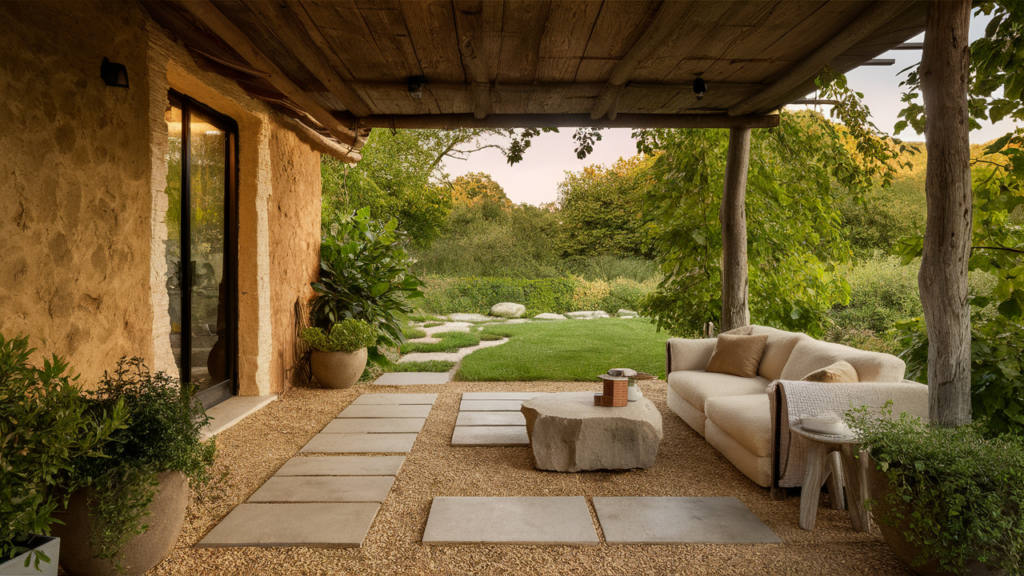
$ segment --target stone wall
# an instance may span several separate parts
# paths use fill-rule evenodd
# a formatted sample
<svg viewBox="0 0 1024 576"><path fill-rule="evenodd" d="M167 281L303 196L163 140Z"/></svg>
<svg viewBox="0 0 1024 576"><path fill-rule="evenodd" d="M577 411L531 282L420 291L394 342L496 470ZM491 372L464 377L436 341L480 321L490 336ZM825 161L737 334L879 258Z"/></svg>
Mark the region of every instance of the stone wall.
<svg viewBox="0 0 1024 576"><path fill-rule="evenodd" d="M82 385L89 387L123 355L137 355L152 361L150 282L150 206L148 190L151 170L146 18L133 2L0 2L0 55L0 215L0 332L7 336L30 334L38 357L52 353L66 357L82 376ZM106 87L99 75L102 58L127 65L130 89Z"/></svg>

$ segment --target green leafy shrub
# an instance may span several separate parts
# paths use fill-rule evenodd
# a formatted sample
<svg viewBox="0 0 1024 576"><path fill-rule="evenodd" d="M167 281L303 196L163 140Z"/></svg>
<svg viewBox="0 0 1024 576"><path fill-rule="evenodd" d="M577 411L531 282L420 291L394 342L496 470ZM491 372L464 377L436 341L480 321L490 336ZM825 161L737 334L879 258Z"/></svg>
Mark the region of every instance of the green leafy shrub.
<svg viewBox="0 0 1024 576"><path fill-rule="evenodd" d="M0 335L0 520L0 563L27 550L26 544L30 534L48 535L54 521L53 512L60 506L66 506L69 495L87 480L75 474L74 463L81 458L98 455L97 449L117 430L123 427L128 414L122 401L109 405L106 410L90 410L89 402L74 385L78 378L69 374L68 364L56 355L44 361L41 369L28 361L35 349L28 348L28 337L16 337L9 340ZM52 562L58 561L37 551L25 560Z"/></svg>
<svg viewBox="0 0 1024 576"><path fill-rule="evenodd" d="M962 574L966 563L976 559L1009 574L1020 574L1024 564L1024 440L1018 437L985 438L979 425L971 425L949 428L929 426L906 414L892 418L890 401L879 413L863 407L846 415L851 425L860 432L863 444L867 446L880 471L888 478L892 493L889 497L890 511L879 520L895 528L907 522L907 530L902 533L910 543L920 547L922 556L916 562L938 561L941 568L953 574Z"/></svg>
<svg viewBox="0 0 1024 576"><path fill-rule="evenodd" d="M637 311L642 305L646 296L655 290L657 282L653 280L642 283L630 279L618 278L610 282L609 293L599 302L599 308L613 315L620 309L625 309L633 311Z"/></svg>
<svg viewBox="0 0 1024 576"><path fill-rule="evenodd" d="M347 319L332 325L329 332L319 327L312 327L304 329L300 335L314 350L325 352L354 352L375 345L377 340L377 335L374 329L366 321L351 319Z"/></svg>
<svg viewBox="0 0 1024 576"><path fill-rule="evenodd" d="M398 230L394 218L385 224L371 220L369 210L364 208L333 226L332 231L323 238L321 246L320 280L311 284L317 295L311 306L312 325L325 329L345 319L357 319L367 321L378 333L378 345L397 347L403 341L402 330L407 321L407 314L412 312L410 301L422 297L422 283L409 269L413 261L404 247L405 234ZM382 361L382 356L372 347L369 356L375 362Z"/></svg>
<svg viewBox="0 0 1024 576"><path fill-rule="evenodd" d="M587 281L577 277L575 288L573 295L571 311L580 311L584 310L589 311L601 309L601 305L610 293L611 287L609 282L602 280Z"/></svg>
<svg viewBox="0 0 1024 576"><path fill-rule="evenodd" d="M531 280L514 278L451 278L429 277L426 280L424 307L437 314L447 314L459 312L468 312L486 314L494 304L501 302L516 302L526 306L528 315L546 312L558 312L573 310L572 300L577 280L569 278L551 278Z"/></svg>
<svg viewBox="0 0 1024 576"><path fill-rule="evenodd" d="M610 282L617 279L626 279L644 283L653 280L659 282L662 276L658 264L651 260L636 258L626 258L609 255L601 255L590 257L572 257L564 259L558 266L565 275L581 277L587 280L604 280Z"/></svg>
<svg viewBox="0 0 1024 576"><path fill-rule="evenodd" d="M133 537L146 531L147 527L142 521L156 493L157 475L165 471L180 471L190 479L193 489L200 490L210 482L209 470L214 460L216 448L213 440L201 442L201 430L209 421L201 404L193 401L194 385L184 384L162 372L152 374L140 358L122 358L112 373L105 372L96 391L90 393L90 411L98 418L123 406L128 415L127 426L116 430L99 449L100 454L88 454L78 460L76 471L78 480L91 487L92 532L91 543L99 558L111 560L120 571L123 546Z"/></svg>
<svg viewBox="0 0 1024 576"><path fill-rule="evenodd" d="M835 305L829 315L840 329L868 330L881 334L895 328L896 322L922 315L922 309L917 281L919 262L914 265L902 265L896 256L861 261L844 275L851 288L849 304Z"/></svg>

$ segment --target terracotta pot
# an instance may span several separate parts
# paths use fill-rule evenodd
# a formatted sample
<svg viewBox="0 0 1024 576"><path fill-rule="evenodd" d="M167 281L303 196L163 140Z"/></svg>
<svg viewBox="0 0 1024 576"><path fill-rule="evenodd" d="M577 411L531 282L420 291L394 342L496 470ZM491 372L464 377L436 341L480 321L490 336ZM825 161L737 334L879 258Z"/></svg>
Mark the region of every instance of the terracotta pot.
<svg viewBox="0 0 1024 576"><path fill-rule="evenodd" d="M122 564L128 575L137 575L145 573L158 564L174 547L184 522L188 499L188 479L182 472L172 471L158 474L158 491L149 507L149 513L141 522L149 526L146 532L131 539L123 550ZM85 488L73 493L66 511L54 513L66 525L54 524L52 528L53 535L61 538L60 565L69 576L118 575L112 562L94 558L94 551L89 542L91 531L90 507L87 502L91 489Z"/></svg>
<svg viewBox="0 0 1024 576"><path fill-rule="evenodd" d="M346 389L352 387L359 379L367 365L367 349L363 348L355 352L350 353L344 352L333 352L311 351L311 370L316 380L326 387L336 389Z"/></svg>
<svg viewBox="0 0 1024 576"><path fill-rule="evenodd" d="M877 469L875 462L871 460L868 466L868 480L870 488L870 498L876 503L872 508L872 513L886 543L895 556L917 574L924 576L954 576L952 573L942 570L937 561L931 561L919 566L913 566L912 562L920 556L921 550L919 546L909 543L902 534L909 529L909 520L905 519L910 515L909 507L901 503L894 505L889 503L888 498L892 492L887 475ZM974 560L967 563L965 574L972 576L1002 576L1006 572L993 570L983 563ZM904 518L897 527L889 526L883 520L895 508Z"/></svg>

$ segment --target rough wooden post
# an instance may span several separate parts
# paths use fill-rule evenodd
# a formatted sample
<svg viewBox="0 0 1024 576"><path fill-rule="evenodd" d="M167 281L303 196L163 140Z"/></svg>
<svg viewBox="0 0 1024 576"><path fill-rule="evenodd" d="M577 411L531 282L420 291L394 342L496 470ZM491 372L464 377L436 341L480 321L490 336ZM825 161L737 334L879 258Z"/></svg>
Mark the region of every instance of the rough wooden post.
<svg viewBox="0 0 1024 576"><path fill-rule="evenodd" d="M925 39L920 72L924 104L927 117L925 133L928 154L926 176L927 216L922 262L918 280L929 340L928 372L930 420L946 426L956 426L970 422L971 352L970 314L968 301L968 274L972 229L972 202L968 113L969 43L968 36L971 6L971 0L932 0L928 7Z"/></svg>
<svg viewBox="0 0 1024 576"><path fill-rule="evenodd" d="M749 324L747 248L745 197L749 160L751 128L731 128L720 216L722 235L722 308L721 331L726 331Z"/></svg>

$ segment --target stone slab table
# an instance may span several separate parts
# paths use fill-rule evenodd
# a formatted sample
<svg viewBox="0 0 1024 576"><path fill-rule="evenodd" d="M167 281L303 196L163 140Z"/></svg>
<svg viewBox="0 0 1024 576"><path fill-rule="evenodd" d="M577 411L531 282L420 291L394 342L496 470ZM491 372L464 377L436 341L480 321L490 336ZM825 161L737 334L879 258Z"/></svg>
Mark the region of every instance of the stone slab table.
<svg viewBox="0 0 1024 576"><path fill-rule="evenodd" d="M574 392L550 394L524 401L521 410L525 417L528 434L537 469L566 472L593 470L618 470L650 467L654 465L660 441L663 437L661 415L653 403L645 397L624 407L608 407L594 406L594 392Z"/></svg>

